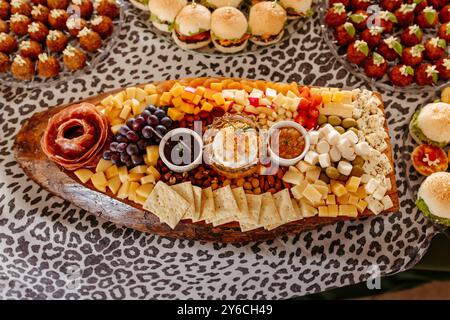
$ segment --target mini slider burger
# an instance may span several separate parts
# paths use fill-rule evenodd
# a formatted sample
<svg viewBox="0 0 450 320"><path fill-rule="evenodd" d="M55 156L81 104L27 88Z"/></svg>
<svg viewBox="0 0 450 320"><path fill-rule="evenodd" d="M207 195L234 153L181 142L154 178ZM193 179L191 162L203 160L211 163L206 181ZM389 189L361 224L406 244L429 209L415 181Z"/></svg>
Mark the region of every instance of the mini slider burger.
<svg viewBox="0 0 450 320"><path fill-rule="evenodd" d="M148 6L151 13L150 19L155 27L164 32L171 32L177 15L181 10L181 9L187 5L187 0L149 0Z"/></svg>
<svg viewBox="0 0 450 320"><path fill-rule="evenodd" d="M425 216L435 222L446 226L450 226L450 172L437 172L426 178L420 187L418 193L418 198L416 201L417 206Z"/></svg>
<svg viewBox="0 0 450 320"><path fill-rule="evenodd" d="M258 3L251 7L249 15L249 27L252 35L250 39L255 44L262 46L269 45L277 42L283 37L285 24L287 20L287 16L286 12L280 5L275 2L268 1L264 1Z"/></svg>
<svg viewBox="0 0 450 320"><path fill-rule="evenodd" d="M203 0L203 3L206 7L214 9L227 6L236 8L241 4L242 0Z"/></svg>
<svg viewBox="0 0 450 320"><path fill-rule="evenodd" d="M413 117L410 124L410 134L415 141L419 143L426 143L443 148L449 144L450 140L450 104L440 102L428 104L416 112Z"/></svg>
<svg viewBox="0 0 450 320"><path fill-rule="evenodd" d="M211 35L213 43L217 50L224 53L234 53L243 50L247 44L249 36L248 31L248 24L247 20L241 11L233 7L222 7L217 9L212 13L211 20Z"/></svg>
<svg viewBox="0 0 450 320"><path fill-rule="evenodd" d="M282 7L287 11L288 19L297 19L303 17L312 15L311 7L312 5L312 0L281 0L279 1Z"/></svg>
<svg viewBox="0 0 450 320"><path fill-rule="evenodd" d="M183 49L197 49L205 46L209 44L211 40L210 34L211 14L207 7L194 3L186 6L180 11L175 20L174 28L172 34L174 41Z"/></svg>

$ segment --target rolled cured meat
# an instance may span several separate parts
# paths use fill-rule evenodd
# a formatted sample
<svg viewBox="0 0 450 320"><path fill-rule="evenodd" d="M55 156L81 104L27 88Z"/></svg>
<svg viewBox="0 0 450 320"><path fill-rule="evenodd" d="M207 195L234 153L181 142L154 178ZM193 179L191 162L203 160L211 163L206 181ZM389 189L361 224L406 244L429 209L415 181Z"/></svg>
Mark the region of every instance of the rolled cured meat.
<svg viewBox="0 0 450 320"><path fill-rule="evenodd" d="M95 167L101 156L104 147L109 138L109 128L106 116L98 111L93 104L85 103L81 103L67 108L56 114L50 119L41 141L41 146L43 151L47 156L51 160L68 170L73 171L82 168L90 168Z"/></svg>

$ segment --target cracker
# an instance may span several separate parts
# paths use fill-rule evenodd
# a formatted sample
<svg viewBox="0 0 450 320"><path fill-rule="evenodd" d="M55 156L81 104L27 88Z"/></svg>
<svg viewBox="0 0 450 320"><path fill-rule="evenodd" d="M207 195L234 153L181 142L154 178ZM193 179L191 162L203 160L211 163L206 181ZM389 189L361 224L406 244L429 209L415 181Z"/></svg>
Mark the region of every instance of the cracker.
<svg viewBox="0 0 450 320"><path fill-rule="evenodd" d="M247 201L249 212L249 216L248 221L242 221L249 224L258 225L259 221L261 207L262 199L262 195L260 195L246 194Z"/></svg>
<svg viewBox="0 0 450 320"><path fill-rule="evenodd" d="M300 220L303 219L302 213L301 212L300 207L297 202L294 198L291 198L292 204L294 209L296 213L296 220Z"/></svg>
<svg viewBox="0 0 450 320"><path fill-rule="evenodd" d="M215 208L214 201L213 192L211 187L207 187L209 188L202 189L202 198L201 215L200 219L205 221L209 223L215 218Z"/></svg>
<svg viewBox="0 0 450 320"><path fill-rule="evenodd" d="M201 217L202 197L202 188L201 188L197 186L192 186L193 193L194 199L195 217L197 218L193 219L193 222L198 222L202 220Z"/></svg>
<svg viewBox="0 0 450 320"><path fill-rule="evenodd" d="M279 213L283 224L288 223L297 219L297 215L292 203L289 191L288 189L283 189L273 195L273 198L277 207Z"/></svg>
<svg viewBox="0 0 450 320"><path fill-rule="evenodd" d="M154 214L163 222L169 225L173 230L179 222L183 217L191 205L181 196L169 186L163 182L159 181L156 185L145 203L143 207L147 210Z"/></svg>
<svg viewBox="0 0 450 320"><path fill-rule="evenodd" d="M200 218L195 216L195 208L193 191L191 182L185 182L175 185L173 185L172 188L175 191L189 203L189 207L184 216L183 219L189 219L194 220Z"/></svg>
<svg viewBox="0 0 450 320"><path fill-rule="evenodd" d="M280 223L281 219L271 193L267 192L262 195L261 212L260 210L259 224L265 227L268 226L272 226Z"/></svg>
<svg viewBox="0 0 450 320"><path fill-rule="evenodd" d="M213 225L217 225L217 223L223 224L229 222L235 221L238 211L239 213L239 208L235 199L232 191L230 185L223 187L214 191L213 192L215 208L215 219L212 221Z"/></svg>
<svg viewBox="0 0 450 320"><path fill-rule="evenodd" d="M239 221L243 221L248 220L249 216L249 213L247 200L245 192L242 186L238 188L232 189L232 190L234 197L239 209L238 219Z"/></svg>

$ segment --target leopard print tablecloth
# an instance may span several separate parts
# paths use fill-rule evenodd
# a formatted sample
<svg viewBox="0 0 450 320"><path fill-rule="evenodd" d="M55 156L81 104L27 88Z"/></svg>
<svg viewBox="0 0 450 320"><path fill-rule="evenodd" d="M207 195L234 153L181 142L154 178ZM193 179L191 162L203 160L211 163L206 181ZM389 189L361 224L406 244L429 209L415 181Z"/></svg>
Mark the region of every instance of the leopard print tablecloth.
<svg viewBox="0 0 450 320"><path fill-rule="evenodd" d="M47 193L26 177L14 160L11 151L14 137L23 121L33 113L55 105L72 102L113 88L158 80L190 76L226 76L269 79L273 81L298 82L308 85L364 88L364 84L336 63L322 39L317 17L307 22L297 34L275 47L242 57L209 57L183 51L156 37L138 17L137 11L127 11L126 22L117 44L107 59L89 74L58 86L29 90L8 88L4 83L0 88L0 125L2 129L0 145L0 298L19 299L144 298L172 299L180 298L223 299L280 299L309 294L364 281L373 273L372 265L378 265L383 275L395 273L413 267L424 254L435 231L414 207L413 195L407 191L400 154L403 137L413 110L430 97L399 94L383 93L396 160L397 185L401 199L401 212L387 216L379 216L360 222L340 223L296 236L283 237L272 241L242 245L227 245L165 239L116 226Z"/></svg>

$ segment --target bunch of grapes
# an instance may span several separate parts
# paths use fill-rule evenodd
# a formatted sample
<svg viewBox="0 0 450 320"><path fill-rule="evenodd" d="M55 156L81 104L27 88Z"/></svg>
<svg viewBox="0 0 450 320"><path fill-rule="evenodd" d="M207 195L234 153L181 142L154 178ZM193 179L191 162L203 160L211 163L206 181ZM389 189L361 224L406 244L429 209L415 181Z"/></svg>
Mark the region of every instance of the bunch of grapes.
<svg viewBox="0 0 450 320"><path fill-rule="evenodd" d="M146 152L146 147L152 145L158 145L162 137L172 128L172 120L167 115L165 110L152 106L148 106L141 114L134 118L130 118L124 126L120 128L119 132L114 138L113 142L111 142L108 149L103 154L104 160L111 160L114 165L131 167L144 164L144 160L143 156Z"/></svg>

